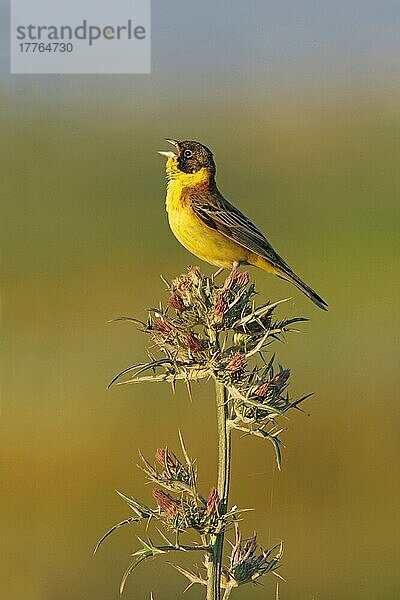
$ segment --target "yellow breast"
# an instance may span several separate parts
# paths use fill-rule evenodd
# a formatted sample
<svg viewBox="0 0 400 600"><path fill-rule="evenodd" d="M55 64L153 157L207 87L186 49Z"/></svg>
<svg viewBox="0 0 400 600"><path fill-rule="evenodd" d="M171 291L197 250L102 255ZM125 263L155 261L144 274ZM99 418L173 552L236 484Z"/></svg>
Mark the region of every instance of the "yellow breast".
<svg viewBox="0 0 400 600"><path fill-rule="evenodd" d="M191 208L190 201L185 191L187 184L186 180L172 178L168 183L166 205L170 227L175 236L185 248L202 260L216 266L230 268L234 262L247 263L250 254L248 250L235 243L224 235L204 224ZM196 177L197 186L206 175L200 171L188 177ZM191 179L190 184L194 184Z"/></svg>

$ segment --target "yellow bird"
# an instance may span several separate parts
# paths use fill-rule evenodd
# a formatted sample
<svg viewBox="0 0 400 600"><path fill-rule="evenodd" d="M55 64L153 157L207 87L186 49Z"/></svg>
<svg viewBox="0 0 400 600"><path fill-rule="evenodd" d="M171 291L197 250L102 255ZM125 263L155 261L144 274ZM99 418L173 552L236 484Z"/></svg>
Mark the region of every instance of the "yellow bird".
<svg viewBox="0 0 400 600"><path fill-rule="evenodd" d="M212 152L205 146L199 142L187 140L181 142L166 138L168 142L174 145L176 151L158 152L168 159L166 165L167 185L166 206L171 230L184 247L200 259L221 268L230 268L242 265L253 265L292 283L297 287L319 307L327 311L327 303L294 273L288 265L275 251L264 236L252 222L224 198L218 189L215 180L216 169Z"/></svg>

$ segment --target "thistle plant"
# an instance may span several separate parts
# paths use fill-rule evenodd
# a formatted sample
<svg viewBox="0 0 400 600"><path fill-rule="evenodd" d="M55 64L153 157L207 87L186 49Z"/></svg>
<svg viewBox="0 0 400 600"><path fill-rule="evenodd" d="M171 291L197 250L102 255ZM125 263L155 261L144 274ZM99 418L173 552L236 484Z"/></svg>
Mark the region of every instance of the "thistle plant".
<svg viewBox="0 0 400 600"><path fill-rule="evenodd" d="M174 387L180 380L186 385L190 396L192 382L204 379L213 381L215 388L218 447L217 480L211 490L200 490L197 481L197 468L190 456L180 432L180 457L166 447L156 450L153 461L141 455L141 467L149 481L154 485L152 507L136 499L118 492L131 510L131 516L112 527L101 539L96 548L114 531L123 526L146 521L147 539L138 538L140 545L122 578L120 589L121 594L128 577L139 564L149 558L171 553L196 552L203 556L202 569L190 571L177 564L173 565L189 582L188 588L196 584L204 586L207 600L227 600L234 589L256 582L261 576L270 573L282 578L278 572L283 552L283 543L271 548L259 547L256 533L243 540L241 530L244 510L231 503L229 497L231 473L231 440L233 431L261 438L272 444L279 469L281 464L282 417L291 409L297 409L308 396L292 399L288 391L290 371L277 364L271 347L304 319L298 317L280 320L274 314L283 301L255 305L256 290L247 273L234 268L220 286L214 278L202 275L197 267L189 267L188 271L167 284L167 302L149 310L146 322L130 317L121 317L117 320L133 321L149 339L148 361L129 367L114 377L111 383L123 384L168 382ZM230 556L225 556L225 537L231 546ZM197 538L195 542L186 543L188 531Z"/></svg>

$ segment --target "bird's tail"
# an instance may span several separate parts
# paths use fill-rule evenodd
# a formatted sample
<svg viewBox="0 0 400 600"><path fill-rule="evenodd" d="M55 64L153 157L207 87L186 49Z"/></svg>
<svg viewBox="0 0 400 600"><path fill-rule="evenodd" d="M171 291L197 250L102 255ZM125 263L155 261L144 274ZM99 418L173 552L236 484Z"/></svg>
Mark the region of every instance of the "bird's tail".
<svg viewBox="0 0 400 600"><path fill-rule="evenodd" d="M273 273L282 279L291 282L299 289L319 307L324 310L328 309L327 303L309 286L296 275L287 265L283 268L273 265L268 261L259 255L257 258L256 265L266 271Z"/></svg>
<svg viewBox="0 0 400 600"><path fill-rule="evenodd" d="M277 272L277 276L283 279L291 282L309 298L320 308L324 310L328 310L328 305L314 290L298 277L295 273L290 270L288 273L281 271Z"/></svg>

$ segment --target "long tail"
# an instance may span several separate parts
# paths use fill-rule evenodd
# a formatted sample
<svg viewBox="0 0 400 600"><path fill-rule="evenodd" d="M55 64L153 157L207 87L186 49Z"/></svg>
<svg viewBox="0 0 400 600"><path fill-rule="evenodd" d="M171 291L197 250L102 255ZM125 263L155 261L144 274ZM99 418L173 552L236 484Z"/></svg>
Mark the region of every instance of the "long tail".
<svg viewBox="0 0 400 600"><path fill-rule="evenodd" d="M319 307L324 310L328 310L328 305L314 290L298 277L289 267L285 265L285 269L279 267L271 264L270 262L263 257L257 256L252 264L261 268L266 271L276 275L283 280L290 281Z"/></svg>
<svg viewBox="0 0 400 600"><path fill-rule="evenodd" d="M276 272L277 276L283 279L291 282L309 298L320 308L324 310L328 310L328 305L314 290L298 277L295 273L291 271L287 273L280 271Z"/></svg>

